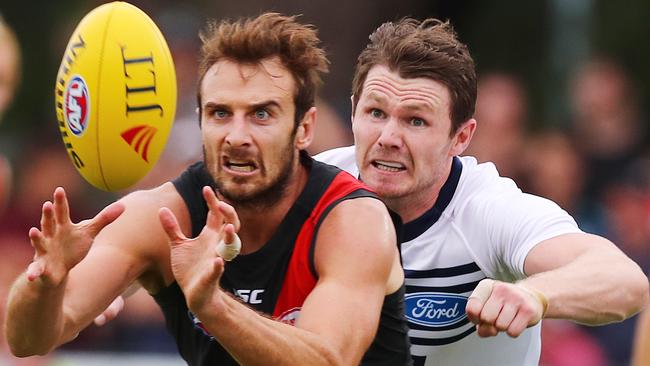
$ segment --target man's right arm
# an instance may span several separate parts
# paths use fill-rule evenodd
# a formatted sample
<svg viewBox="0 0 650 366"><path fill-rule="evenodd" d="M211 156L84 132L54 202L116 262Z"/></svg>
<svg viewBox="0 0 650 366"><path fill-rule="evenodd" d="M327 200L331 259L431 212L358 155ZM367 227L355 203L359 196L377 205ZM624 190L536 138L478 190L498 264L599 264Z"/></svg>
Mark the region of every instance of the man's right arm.
<svg viewBox="0 0 650 366"><path fill-rule="evenodd" d="M10 293L7 309L6 335L13 354L20 357L48 353L56 347L71 340L111 303L110 302L147 271L163 273L154 263L159 263L167 248L166 238L157 218L158 205L169 204L170 187L149 192L132 194L105 209L93 219L74 224L70 222L65 196L62 188L55 191L54 204L45 203L43 211L40 230L34 228L30 229L30 239L36 250L35 259L28 269L15 283ZM172 277L161 275L159 284Z"/></svg>

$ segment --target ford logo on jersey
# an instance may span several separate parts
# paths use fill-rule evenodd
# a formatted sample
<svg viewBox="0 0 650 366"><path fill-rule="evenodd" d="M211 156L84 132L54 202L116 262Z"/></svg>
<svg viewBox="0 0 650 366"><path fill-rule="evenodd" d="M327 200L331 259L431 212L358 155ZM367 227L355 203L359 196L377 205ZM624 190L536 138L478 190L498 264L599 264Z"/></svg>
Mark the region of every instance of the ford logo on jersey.
<svg viewBox="0 0 650 366"><path fill-rule="evenodd" d="M467 301L467 297L459 295L444 293L429 292L425 293L413 293L405 296L406 318L411 322L416 324L435 327L448 326L459 322L466 318L466 314L465 309Z"/></svg>

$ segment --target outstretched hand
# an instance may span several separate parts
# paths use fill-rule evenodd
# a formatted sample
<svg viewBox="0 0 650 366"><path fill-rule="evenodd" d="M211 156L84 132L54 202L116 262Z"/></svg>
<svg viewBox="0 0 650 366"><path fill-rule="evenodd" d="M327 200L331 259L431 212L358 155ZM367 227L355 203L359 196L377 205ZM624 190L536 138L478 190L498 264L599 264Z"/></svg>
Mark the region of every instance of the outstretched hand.
<svg viewBox="0 0 650 366"><path fill-rule="evenodd" d="M40 225L40 229L32 227L29 232L30 241L35 250L34 260L27 269L27 280L32 281L41 278L45 284L56 286L62 282L70 270L80 262L87 254L96 235L106 226L118 218L124 210L123 204L117 202L108 206L91 219L85 220L75 224L70 221L69 206L64 189L58 186L53 193L53 203L48 201L43 204Z"/></svg>
<svg viewBox="0 0 650 366"><path fill-rule="evenodd" d="M207 305L217 304L221 291L218 284L224 268L224 259L218 253L223 249L218 245L223 241L228 249L228 245L236 244L239 240L235 232L239 229L239 220L233 208L224 202L219 201L211 188L203 187L203 195L209 209L205 227L197 237L192 239L186 237L182 232L175 216L168 208L160 208L159 213L159 219L169 239L171 250L171 266L174 277L185 295L189 309L198 314Z"/></svg>
<svg viewBox="0 0 650 366"><path fill-rule="evenodd" d="M500 332L505 332L512 337L517 337L528 327L535 325L543 318L548 304L545 297L536 291L519 284L513 284L484 278L477 286L469 298L466 308L466 312L470 321L476 324L478 335L482 337L496 336Z"/></svg>

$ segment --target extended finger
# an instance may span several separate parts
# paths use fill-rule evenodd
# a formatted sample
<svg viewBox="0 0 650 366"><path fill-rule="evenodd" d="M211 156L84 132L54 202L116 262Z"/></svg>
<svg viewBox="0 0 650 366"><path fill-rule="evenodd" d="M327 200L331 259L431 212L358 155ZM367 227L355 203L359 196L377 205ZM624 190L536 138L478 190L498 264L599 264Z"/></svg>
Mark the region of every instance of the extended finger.
<svg viewBox="0 0 650 366"><path fill-rule="evenodd" d="M481 312L486 302L490 296L492 292L494 281L490 279L485 279L480 281L470 296L467 303L466 308L466 312L469 320L477 325L480 321Z"/></svg>
<svg viewBox="0 0 650 366"><path fill-rule="evenodd" d="M48 236L53 236L55 229L53 207L52 203L50 201L46 201L42 207L42 212L40 224L43 235Z"/></svg>
<svg viewBox="0 0 650 366"><path fill-rule="evenodd" d="M61 187L57 187L54 192L54 214L55 222L60 225L66 223L70 221L69 209L69 205L64 189Z"/></svg>
<svg viewBox="0 0 650 366"><path fill-rule="evenodd" d="M172 245L176 245L188 239L185 236L182 232L175 216L170 209L164 207L159 210L159 219L162 226L168 238Z"/></svg>
<svg viewBox="0 0 650 366"><path fill-rule="evenodd" d="M94 238L103 228L114 221L124 212L125 208L123 203L119 202L115 202L104 208L102 211L100 211L88 224L89 235Z"/></svg>
<svg viewBox="0 0 650 366"><path fill-rule="evenodd" d="M43 239L43 235L42 234L37 228L33 227L29 230L29 231L28 235L31 243L34 248L36 252L36 254L41 254L45 252L46 250L42 243Z"/></svg>
<svg viewBox="0 0 650 366"><path fill-rule="evenodd" d="M233 243L237 240L239 239L235 231L235 228L233 224L226 224L224 228L224 240L225 244L229 245Z"/></svg>
<svg viewBox="0 0 650 366"><path fill-rule="evenodd" d="M234 207L223 201L218 201L218 207L219 211L224 215L226 222L231 223L234 227L234 232L238 232L240 228L240 221L238 216L234 208Z"/></svg>
<svg viewBox="0 0 650 366"><path fill-rule="evenodd" d="M207 205L209 209L208 217L205 225L213 229L217 229L223 225L224 217L222 213L218 207L218 200L212 188L208 186L204 186L202 192Z"/></svg>

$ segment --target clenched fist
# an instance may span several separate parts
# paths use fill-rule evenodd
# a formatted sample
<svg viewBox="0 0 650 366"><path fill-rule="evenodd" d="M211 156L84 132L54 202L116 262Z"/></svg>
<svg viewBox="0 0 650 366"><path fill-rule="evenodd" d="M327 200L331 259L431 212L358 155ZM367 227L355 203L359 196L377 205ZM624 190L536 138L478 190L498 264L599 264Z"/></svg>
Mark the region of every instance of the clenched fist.
<svg viewBox="0 0 650 366"><path fill-rule="evenodd" d="M490 279L483 279L478 285L470 296L466 308L466 312L470 321L477 325L477 331L480 337L496 336L500 332L505 332L512 337L517 337L528 327L535 325L543 318L548 306L548 302L546 298L541 292L523 285L503 282Z"/></svg>

